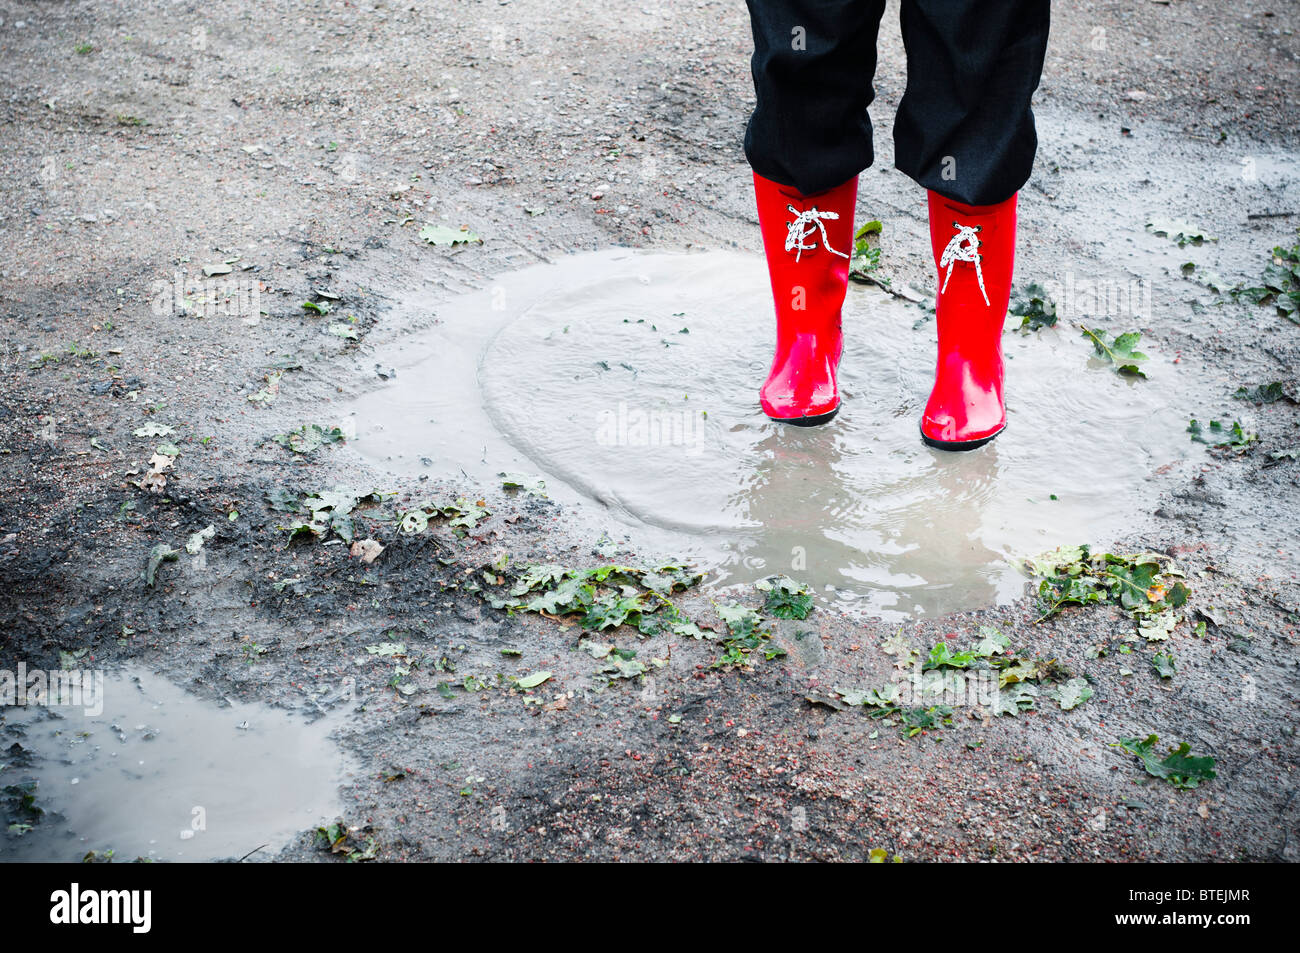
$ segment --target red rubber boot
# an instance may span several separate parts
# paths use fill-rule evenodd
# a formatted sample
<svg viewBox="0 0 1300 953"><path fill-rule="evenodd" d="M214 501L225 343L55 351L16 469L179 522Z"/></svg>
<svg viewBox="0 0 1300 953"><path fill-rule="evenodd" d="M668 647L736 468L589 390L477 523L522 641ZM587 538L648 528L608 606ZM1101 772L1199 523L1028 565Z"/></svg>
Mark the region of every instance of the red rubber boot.
<svg viewBox="0 0 1300 953"><path fill-rule="evenodd" d="M927 445L946 450L970 450L989 442L1006 427L1003 385L1002 335L1010 294L1014 261L1017 195L992 206L971 206L949 200L932 191L928 193L931 240L939 284L936 306L938 353L935 382L919 428Z"/></svg>
<svg viewBox="0 0 1300 953"><path fill-rule="evenodd" d="M845 297L852 246L857 177L821 194L807 196L754 174L757 207L775 305L777 330L775 354L768 377L759 393L762 411L773 420L811 427L829 421L840 407L836 378L842 348L841 307Z"/></svg>

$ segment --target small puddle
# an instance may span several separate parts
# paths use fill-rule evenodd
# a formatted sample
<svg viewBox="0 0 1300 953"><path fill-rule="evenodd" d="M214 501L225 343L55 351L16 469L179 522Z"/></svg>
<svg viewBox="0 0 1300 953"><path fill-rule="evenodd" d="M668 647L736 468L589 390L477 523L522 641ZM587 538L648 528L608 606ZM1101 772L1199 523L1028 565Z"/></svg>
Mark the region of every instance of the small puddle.
<svg viewBox="0 0 1300 953"><path fill-rule="evenodd" d="M265 844L263 856L274 854L296 834L341 814L340 788L351 766L329 735L336 725L331 717L308 724L296 716L261 705L237 703L222 707L203 701L155 674L139 670L123 673L104 673L99 705L91 692L81 707L32 705L3 708L0 782L7 824L29 822L31 830L0 835L0 860L78 862L90 851L114 850L114 860L203 861L241 857ZM15 805L13 789L34 781L34 805L45 812L37 821Z"/></svg>
<svg viewBox="0 0 1300 953"><path fill-rule="evenodd" d="M1075 329L1006 334L1009 428L997 441L976 452L952 455L924 447L917 431L933 368L933 321L914 328L923 310L873 288L852 286L844 312L843 411L830 425L810 430L778 425L761 416L755 394L770 361L773 319L764 262L760 256L728 252L669 254L617 250L576 256L504 276L491 287L447 302L407 301L410 332L377 350L373 359L398 370L395 379L355 400L356 451L391 471L498 483L499 471L525 471L546 477L550 495L574 506L573 527L596 538L619 520L640 544L717 569L731 583L785 571L814 584L842 608L888 619L961 610L1012 600L1023 592L1024 579L1013 561L1067 542L1108 540L1133 531L1132 513L1149 511L1152 471L1189 455L1186 407L1172 363L1153 353L1144 382L1122 378L1096 362Z"/></svg>

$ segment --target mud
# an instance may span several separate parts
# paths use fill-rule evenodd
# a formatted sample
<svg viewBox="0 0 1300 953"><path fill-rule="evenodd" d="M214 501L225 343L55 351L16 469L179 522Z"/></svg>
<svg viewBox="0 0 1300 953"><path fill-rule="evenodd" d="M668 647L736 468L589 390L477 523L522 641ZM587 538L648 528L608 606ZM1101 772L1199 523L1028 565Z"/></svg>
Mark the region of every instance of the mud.
<svg viewBox="0 0 1300 953"><path fill-rule="evenodd" d="M750 98L743 8L691 2L655 13L571 4L324 6L289 1L231 7L222 23L161 4L0 4L3 99L0 456L0 670L58 669L66 652L83 668L151 673L186 693L163 708L269 705L295 738L325 712L331 740L313 736L317 764L357 766L340 788L324 785L297 831L247 858L337 861L311 834L334 809L383 859L861 859L873 847L910 860L1293 860L1296 855L1296 461L1272 455L1300 443L1295 403L1243 404L1236 388L1282 380L1294 397L1297 327L1195 281L1208 270L1249 285L1297 226L1297 41L1289 14L1179 4L1060 6L1039 103L1040 158L1023 194L1017 279L1073 288L1074 321L1142 333L1151 378L1128 383L1093 362L1073 329L1009 335L1011 428L984 452L950 461L911 442L932 328L922 308L855 287L845 410L832 429L795 435L769 428L746 403L767 345L755 219L739 140ZM680 604L707 625L716 599L762 604L750 581L790 566L797 545L822 600L807 620L776 622L774 642L789 653L739 671L712 668L718 645L604 632L602 639L666 662L647 679L604 683L576 625L492 610L466 583L485 566L693 558L710 577ZM885 639L962 644L991 623L1017 647L1091 678L1095 696L1080 708L990 719L963 708L950 728L908 739L862 712L809 704L810 691L885 683L894 669ZM1189 575L1189 619L1169 641L1179 672L1159 679L1130 619L1103 606L1071 610L1045 623L1012 558L1056 540L1172 554ZM858 217L885 222L883 267L897 283L932 292L922 194L890 168L889 121L904 83L897 31L885 29L877 84L878 166L863 176ZM276 494L342 486L397 494L356 514L357 533L388 547L369 565L335 539L290 545ZM699 455L625 444L609 455L592 433L603 411L678 403L709 410ZM1112 743L1153 732L1216 758L1220 777L1189 792L1155 782ZM440 519L422 536L401 535L392 518L402 507L429 498L483 500L491 514L462 539ZM4 711L1 786L33 773L34 803L59 812L67 765L24 766L10 747L35 713ZM1245 452L1208 452L1183 432L1190 418L1239 420L1260 439ZM66 809L76 847L134 856L139 838L81 824ZM310 423L341 427L350 438L300 455L270 439ZM1190 220L1217 240L1184 248L1144 228L1153 217ZM426 222L474 229L483 244L431 247L416 236ZM195 804L216 803L218 783L182 762L154 793L202 782ZM1095 290L1148 286L1150 312L1099 305ZM137 487L163 442L178 450L162 494ZM549 499L501 488L501 470L544 475ZM497 680L551 670L530 702ZM180 550L148 583L140 577L158 543ZM0 858L28 857L30 833L8 830ZM255 839L201 850L236 859L263 842ZM23 822L21 797L6 793L5 825ZM525 360L563 322L543 364ZM183 546L210 525L214 532L196 555Z"/></svg>

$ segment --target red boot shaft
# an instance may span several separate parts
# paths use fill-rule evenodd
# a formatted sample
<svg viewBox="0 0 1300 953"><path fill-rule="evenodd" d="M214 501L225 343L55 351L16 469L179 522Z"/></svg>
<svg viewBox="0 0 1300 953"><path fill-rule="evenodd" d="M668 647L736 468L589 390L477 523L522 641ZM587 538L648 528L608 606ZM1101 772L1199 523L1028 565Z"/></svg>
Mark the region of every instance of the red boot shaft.
<svg viewBox="0 0 1300 953"><path fill-rule="evenodd" d="M806 426L827 422L840 408L836 377L842 348L841 309L845 297L852 244L857 177L827 192L807 196L754 174L757 207L775 305L777 330L775 354L767 380L759 392L763 412L772 419Z"/></svg>
<svg viewBox="0 0 1300 953"><path fill-rule="evenodd" d="M966 206L929 191L930 232L939 288L936 305L938 356L934 386L920 424L923 438L928 445L951 450L973 449L988 442L1006 427L1003 393L1002 335L1012 282L1015 245L1017 195L993 206Z"/></svg>

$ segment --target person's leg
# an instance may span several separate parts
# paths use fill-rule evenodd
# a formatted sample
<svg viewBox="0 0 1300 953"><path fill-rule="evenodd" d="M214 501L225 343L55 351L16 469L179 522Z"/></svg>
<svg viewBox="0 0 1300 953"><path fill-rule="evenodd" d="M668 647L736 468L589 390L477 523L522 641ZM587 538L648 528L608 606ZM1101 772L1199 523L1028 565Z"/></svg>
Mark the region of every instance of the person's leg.
<svg viewBox="0 0 1300 953"><path fill-rule="evenodd" d="M747 0L754 40L751 67L757 103L749 121L744 140L745 154L754 172L764 178L811 195L839 186L873 163L872 131L867 109L875 96L872 81L876 64L876 38L886 0Z"/></svg>
<svg viewBox="0 0 1300 953"><path fill-rule="evenodd" d="M1031 98L1039 83L1048 36L1050 0L903 0L901 14L902 35L907 55L907 83L894 126L895 166L923 187L962 204L990 206L1010 198L1029 179L1037 144Z"/></svg>
<svg viewBox="0 0 1300 953"><path fill-rule="evenodd" d="M763 411L773 419L805 425L827 422L840 407L836 379L842 341L840 311L846 291L858 173L872 163L873 153L867 106L872 101L876 35L885 0L748 0L755 43L752 66L757 102L745 135L745 153L753 169L756 200L776 310L777 328L775 357L759 398Z"/></svg>
<svg viewBox="0 0 1300 953"><path fill-rule="evenodd" d="M1049 0L903 0L902 27L908 62L908 80L895 125L896 166L929 191L930 232L939 285L936 307L938 354L935 383L921 422L922 437L931 445L947 449L972 449L989 441L1005 427L1001 338L1013 275L1018 191L1030 175L1037 142L1030 102L1040 78L1049 28Z"/></svg>

